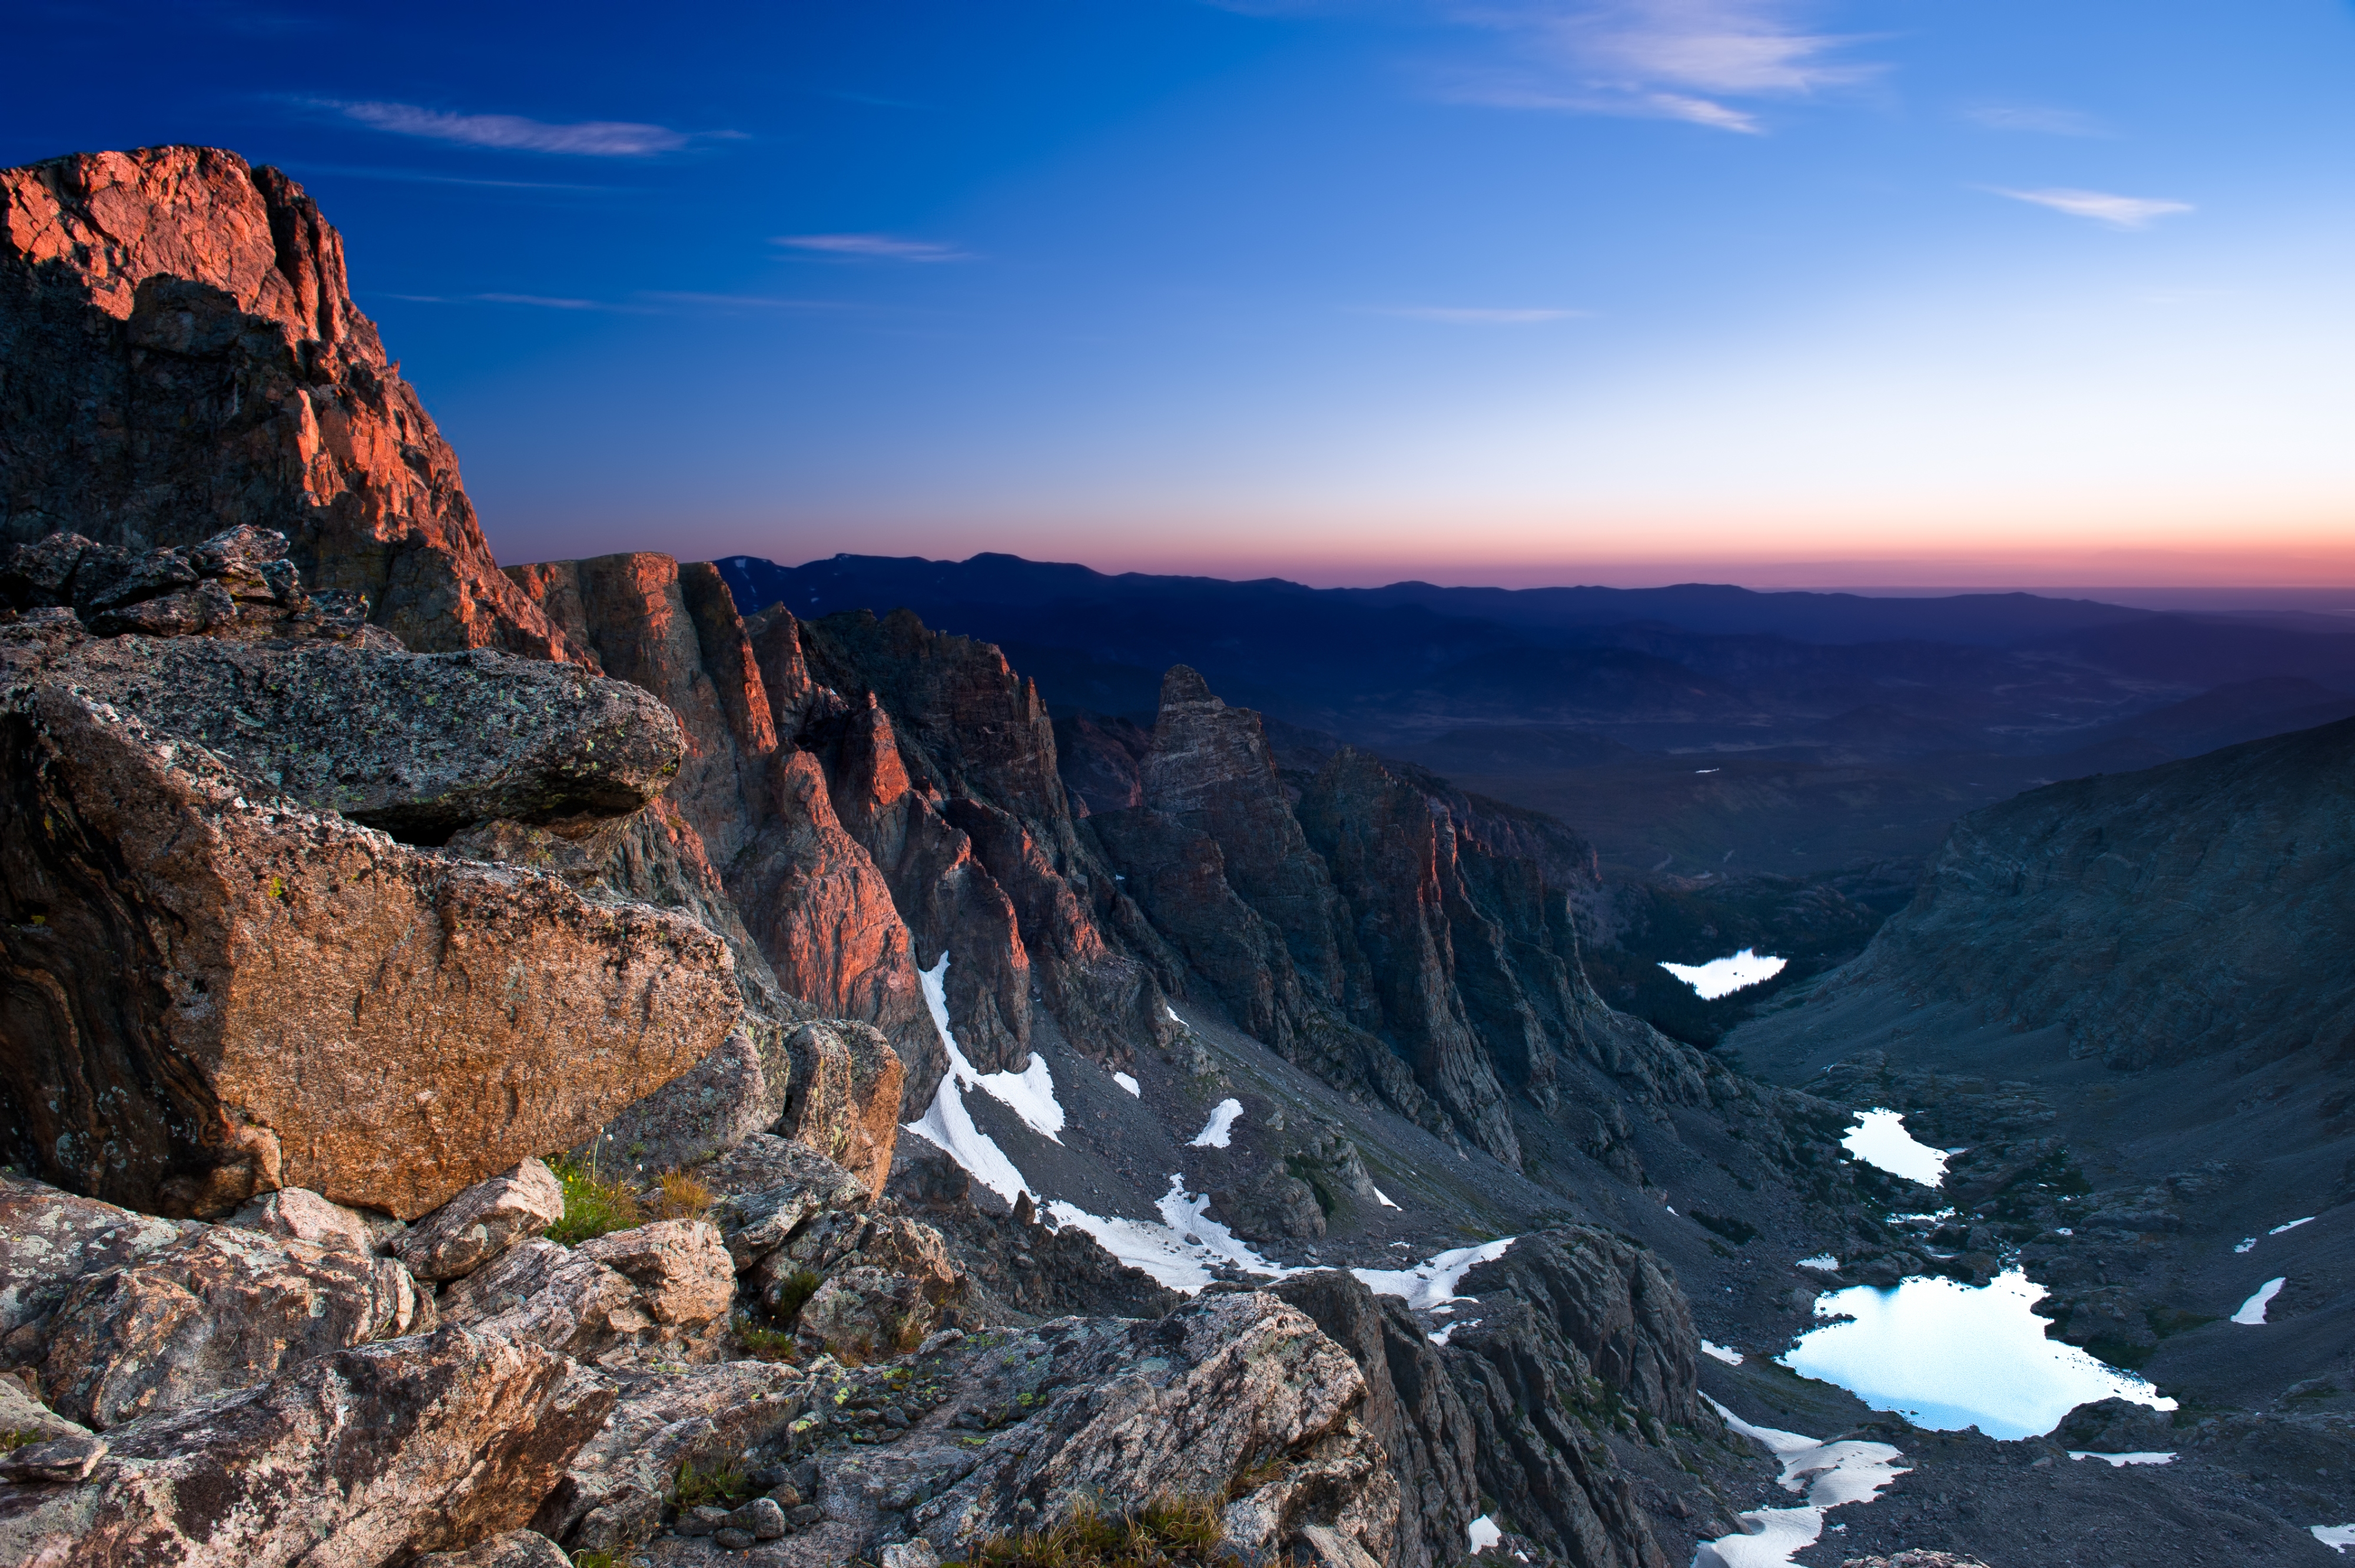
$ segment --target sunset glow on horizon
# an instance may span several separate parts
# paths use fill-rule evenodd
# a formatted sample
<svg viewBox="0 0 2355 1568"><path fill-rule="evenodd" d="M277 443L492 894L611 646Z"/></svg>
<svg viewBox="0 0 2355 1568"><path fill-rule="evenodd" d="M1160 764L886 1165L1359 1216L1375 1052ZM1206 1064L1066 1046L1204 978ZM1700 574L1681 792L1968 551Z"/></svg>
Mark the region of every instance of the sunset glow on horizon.
<svg viewBox="0 0 2355 1568"><path fill-rule="evenodd" d="M328 14L269 26L208 9L138 5L135 21L56 12L27 24L42 49L122 58L104 83L28 80L0 114L9 162L87 148L199 141L286 167L347 234L357 296L456 448L493 548L509 562L655 547L685 556L1016 554L1098 567L1338 584L1733 581L1753 586L2319 588L2355 583L2355 7L2339 1L1931 5L1907 0L1152 0L975 9L911 0L866 7L717 6L674 28L627 5Z"/></svg>

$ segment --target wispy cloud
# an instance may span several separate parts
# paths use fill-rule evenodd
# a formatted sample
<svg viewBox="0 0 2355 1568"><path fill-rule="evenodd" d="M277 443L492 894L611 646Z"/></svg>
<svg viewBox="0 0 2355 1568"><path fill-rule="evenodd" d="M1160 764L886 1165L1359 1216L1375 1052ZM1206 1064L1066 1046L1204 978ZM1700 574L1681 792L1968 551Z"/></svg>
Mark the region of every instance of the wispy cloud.
<svg viewBox="0 0 2355 1568"><path fill-rule="evenodd" d="M687 133L656 124L620 122L548 122L514 115L458 113L398 102L321 101L348 119L389 133L483 147L592 156L642 158L683 148L691 140Z"/></svg>
<svg viewBox="0 0 2355 1568"><path fill-rule="evenodd" d="M1591 313L1565 308L1514 308L1434 306L1364 307L1363 313L1402 319L1465 325L1497 325L1531 324L1587 317Z"/></svg>
<svg viewBox="0 0 2355 1568"><path fill-rule="evenodd" d="M2195 211L2193 205L2178 200L2136 197L2066 187L2029 190L1987 187L1993 194L2125 229L2142 229L2159 217Z"/></svg>
<svg viewBox="0 0 2355 1568"><path fill-rule="evenodd" d="M1972 106L1963 111L1963 117L1987 129L2074 137L2107 137L2114 133L2096 117L2075 111L2047 106L1998 103Z"/></svg>
<svg viewBox="0 0 2355 1568"><path fill-rule="evenodd" d="M339 165L289 162L282 166L296 172L354 178L497 189L580 192L603 192L616 187L585 184L465 177L400 168Z"/></svg>
<svg viewBox="0 0 2355 1568"><path fill-rule="evenodd" d="M1467 5L1453 13L1459 21L1508 37L1520 58L1512 67L1459 70L1441 87L1445 98L1501 107L1669 118L1738 133L1758 134L1764 129L1755 112L1731 101L1801 98L1869 79L1883 68L1840 57L1855 38L1810 31L1800 24L1800 0L1516 0L1508 4Z"/></svg>
<svg viewBox="0 0 2355 1568"><path fill-rule="evenodd" d="M951 262L975 259L972 253L949 244L907 238L880 233L830 233L775 237L773 243L790 249L816 254L850 258L920 263Z"/></svg>

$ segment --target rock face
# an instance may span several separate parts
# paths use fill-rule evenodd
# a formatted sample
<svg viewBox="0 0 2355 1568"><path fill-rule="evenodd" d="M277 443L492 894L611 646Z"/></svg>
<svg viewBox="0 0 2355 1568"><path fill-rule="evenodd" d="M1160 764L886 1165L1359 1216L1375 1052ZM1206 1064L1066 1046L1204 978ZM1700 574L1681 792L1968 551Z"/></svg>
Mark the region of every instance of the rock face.
<svg viewBox="0 0 2355 1568"><path fill-rule="evenodd" d="M1667 1558L1595 1430L1609 1425L1604 1402L1615 1401L1637 1413L1638 1430L1657 1438L1662 1424L1716 1433L1721 1424L1698 1393L1696 1340L1685 1298L1640 1246L1586 1227L1567 1227L1522 1238L1502 1257L1466 1273L1458 1290L1480 1298L1478 1320L1455 1331L1441 1354L1476 1434L1478 1488L1526 1531L1552 1536L1579 1562L1630 1568L1666 1568Z"/></svg>
<svg viewBox="0 0 2355 1568"><path fill-rule="evenodd" d="M100 639L78 645L53 673L165 736L203 746L281 794L414 843L441 843L459 830L494 820L545 823L623 817L646 805L672 782L685 742L668 710L638 688L570 667L483 652L424 656L320 641L253 646L181 637Z"/></svg>
<svg viewBox="0 0 2355 1568"><path fill-rule="evenodd" d="M423 652L487 647L562 660L576 651L498 571L461 483L455 459L348 294L341 239L293 181L217 149L165 147L66 157L0 172L0 404L12 411L0 436L0 535L17 542L65 531L134 550L194 542L240 524L283 531L313 587L367 597L370 619Z"/></svg>
<svg viewBox="0 0 2355 1568"><path fill-rule="evenodd" d="M394 1240L391 1249L418 1278L436 1283L465 1277L527 1236L538 1234L563 1217L564 1199L560 1186L549 1168L537 1159L527 1159L507 1171L470 1187Z"/></svg>
<svg viewBox="0 0 2355 1568"><path fill-rule="evenodd" d="M172 1414L149 1416L109 1433L106 1450L85 1478L69 1485L0 1487L0 1559L12 1563L234 1563L269 1568L302 1563L375 1564L471 1543L523 1525L613 1406L613 1386L538 1348L449 1330L338 1352L304 1364L255 1389Z"/></svg>
<svg viewBox="0 0 2355 1568"><path fill-rule="evenodd" d="M121 1267L170 1246L201 1228L187 1222L156 1218L0 1171L0 1351L13 1365L36 1359L41 1329L82 1277Z"/></svg>
<svg viewBox="0 0 2355 1568"><path fill-rule="evenodd" d="M235 1212L229 1224L254 1232L367 1255L377 1250L379 1228L357 1212L334 1203L304 1188L285 1188L265 1193ZM389 1232L396 1228L389 1221L381 1228Z"/></svg>
<svg viewBox="0 0 2355 1568"><path fill-rule="evenodd" d="M822 1154L859 1179L870 1192L881 1192L889 1177L899 1136L904 1065L879 1032L868 1026L839 1022L805 1024L786 1039L793 1069L792 1084L779 1124L780 1132Z"/></svg>
<svg viewBox="0 0 2355 1568"><path fill-rule="evenodd" d="M51 1324L42 1385L48 1403L58 1413L102 1431L147 1414L179 1409L208 1394L247 1388L280 1371L330 1352L432 1327L434 1305L397 1262L222 1226L203 1231L121 1268L84 1277L61 1304Z"/></svg>
<svg viewBox="0 0 2355 1568"><path fill-rule="evenodd" d="M0 723L0 941L15 978L0 997L0 1025L15 1047L0 1064L0 1120L11 1160L74 1189L153 1211L225 1214L261 1190L300 1185L339 1202L413 1217L525 1156L584 1140L607 1116L699 1061L733 1029L741 1011L724 944L702 927L640 906L593 906L553 878L440 859L277 795L266 782L77 689L71 638L0 627L0 657L11 678Z"/></svg>
<svg viewBox="0 0 2355 1568"><path fill-rule="evenodd" d="M2312 1044L2343 1052L2355 1039L2355 982L2336 958L2349 939L2340 889L2355 866L2355 721L2342 721L2135 773L2098 776L2036 789L1958 821L1911 906L1891 920L1830 991L1885 984L1916 996L1963 1001L2018 1029L2063 1024L2075 1052L2128 1069L2235 1051L2268 1058Z"/></svg>
<svg viewBox="0 0 2355 1568"><path fill-rule="evenodd" d="M1079 1348L1056 1371L1074 1383L1018 1438L993 1441L964 1480L912 1512L911 1520L937 1550L953 1554L969 1538L1044 1528L1096 1499L1154 1496L1229 1498L1223 1519L1230 1542L1248 1552L1281 1551L1306 1526L1325 1525L1380 1560L1398 1531L1399 1497L1382 1454L1359 1420L1369 1386L1358 1365L1304 1314L1272 1296L1213 1295Z"/></svg>
<svg viewBox="0 0 2355 1568"><path fill-rule="evenodd" d="M449 1323L539 1345L570 1356L607 1365L623 1365L655 1359L709 1360L713 1326L725 1319L736 1282L727 1249L713 1228L700 1222L666 1221L592 1239L573 1249L540 1238L524 1242L449 1287L439 1305Z"/></svg>

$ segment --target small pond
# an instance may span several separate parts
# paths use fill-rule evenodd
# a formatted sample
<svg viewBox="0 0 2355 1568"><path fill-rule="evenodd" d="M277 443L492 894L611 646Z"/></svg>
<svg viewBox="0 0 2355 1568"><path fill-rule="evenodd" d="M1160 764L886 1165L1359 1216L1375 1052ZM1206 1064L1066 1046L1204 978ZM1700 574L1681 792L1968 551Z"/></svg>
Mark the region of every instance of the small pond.
<svg viewBox="0 0 2355 1568"><path fill-rule="evenodd" d="M1859 1112L1859 1124L1843 1135L1842 1143L1852 1158L1926 1186L1936 1187L1943 1182L1948 1152L1919 1142L1904 1128L1902 1114L1883 1107Z"/></svg>
<svg viewBox="0 0 2355 1568"><path fill-rule="evenodd" d="M1782 957L1756 954L1747 948L1734 954L1696 966L1663 962L1658 966L1692 987L1703 1000L1714 1000L1776 976L1788 962Z"/></svg>
<svg viewBox="0 0 2355 1568"><path fill-rule="evenodd" d="M1893 1288L1851 1287L1822 1296L1815 1306L1817 1316L1838 1319L1809 1331L1778 1360L1798 1372L1847 1388L1874 1408L1897 1413L1916 1426L1946 1431L1975 1425L1993 1438L2014 1439L2049 1432L2075 1404L2114 1396L2168 1411L2176 1406L2139 1378L2103 1363L2081 1349L2044 1338L2045 1321L2029 1309L2046 1291L2015 1269L1977 1290L1947 1279L1911 1278Z"/></svg>

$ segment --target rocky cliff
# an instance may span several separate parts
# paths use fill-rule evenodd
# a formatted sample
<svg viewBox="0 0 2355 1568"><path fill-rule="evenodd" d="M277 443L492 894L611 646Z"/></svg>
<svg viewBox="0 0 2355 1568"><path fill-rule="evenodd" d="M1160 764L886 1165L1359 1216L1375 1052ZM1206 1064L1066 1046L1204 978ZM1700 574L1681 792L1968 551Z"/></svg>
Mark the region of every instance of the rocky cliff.
<svg viewBox="0 0 2355 1568"><path fill-rule="evenodd" d="M170 146L69 156L0 172L0 542L25 542L62 531L134 549L194 543L240 524L283 532L313 587L366 595L371 618L421 652L484 647L551 659L578 652L499 573L461 482L455 458L349 295L341 238L295 182L218 149Z"/></svg>

